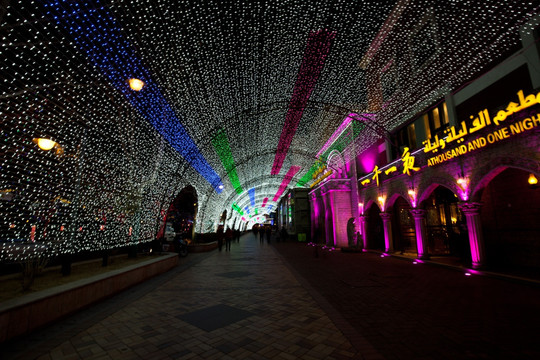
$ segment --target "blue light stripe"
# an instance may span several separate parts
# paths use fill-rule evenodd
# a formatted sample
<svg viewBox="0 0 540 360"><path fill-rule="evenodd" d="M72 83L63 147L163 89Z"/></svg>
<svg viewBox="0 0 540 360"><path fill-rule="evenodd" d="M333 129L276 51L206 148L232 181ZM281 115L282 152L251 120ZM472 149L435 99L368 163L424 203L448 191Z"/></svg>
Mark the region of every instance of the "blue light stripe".
<svg viewBox="0 0 540 360"><path fill-rule="evenodd" d="M248 190L248 193L250 198L251 206L254 207L255 205L255 188L252 188Z"/></svg>
<svg viewBox="0 0 540 360"><path fill-rule="evenodd" d="M219 176L206 160L182 124L180 116L176 114L161 92L158 85L154 82L148 69L144 66L131 45L123 33L121 24L115 18L99 0L89 2L59 0L55 1L44 1L44 5L47 9L47 14L70 33L78 47L86 53L92 65L100 69L103 74L107 76L113 86L123 94L128 100L196 171L212 185L216 192L220 193L222 182ZM145 87L138 93L130 89L126 81L131 78L137 78L145 82Z"/></svg>

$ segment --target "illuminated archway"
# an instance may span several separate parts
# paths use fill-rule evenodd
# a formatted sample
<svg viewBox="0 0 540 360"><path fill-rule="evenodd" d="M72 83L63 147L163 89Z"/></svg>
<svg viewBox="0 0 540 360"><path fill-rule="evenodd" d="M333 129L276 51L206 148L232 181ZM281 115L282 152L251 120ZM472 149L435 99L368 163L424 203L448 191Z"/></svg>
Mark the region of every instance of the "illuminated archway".
<svg viewBox="0 0 540 360"><path fill-rule="evenodd" d="M367 223L365 228L367 237L367 248L382 251L384 251L385 247L384 231L383 222L380 216L381 210L379 206L376 202L370 202L366 205L368 206L365 210L365 215L367 215Z"/></svg>
<svg viewBox="0 0 540 360"><path fill-rule="evenodd" d="M429 255L438 255L455 256L465 258L470 254L468 243L468 236L465 216L462 213L458 205L460 200L454 192L445 186L437 184L433 184L423 195L423 199L418 206L426 210L426 224L428 247Z"/></svg>
<svg viewBox="0 0 540 360"><path fill-rule="evenodd" d="M182 233L183 237L189 239L193 239L195 228L198 205L198 199L196 191L194 187L190 185L182 189L172 203L167 213L166 222L170 224L177 233Z"/></svg>
<svg viewBox="0 0 540 360"><path fill-rule="evenodd" d="M480 216L484 238L487 265L491 268L503 270L522 269L538 271L540 267L540 245L538 241L540 237L540 190L537 186L533 186L528 183L529 171L513 167L499 167L486 175L483 180L489 180L477 195L482 205L480 212Z"/></svg>

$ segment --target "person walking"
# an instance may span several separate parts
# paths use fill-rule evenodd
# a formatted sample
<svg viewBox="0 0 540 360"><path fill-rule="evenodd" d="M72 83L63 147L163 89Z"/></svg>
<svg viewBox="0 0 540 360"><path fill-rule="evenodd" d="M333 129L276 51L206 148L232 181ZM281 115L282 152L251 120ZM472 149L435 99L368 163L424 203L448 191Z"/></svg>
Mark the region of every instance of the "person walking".
<svg viewBox="0 0 540 360"><path fill-rule="evenodd" d="M225 233L226 251L230 251L231 247L231 244L233 236L233 232L231 228L229 227L227 227L227 229Z"/></svg>
<svg viewBox="0 0 540 360"><path fill-rule="evenodd" d="M218 247L219 251L222 251L222 249L224 237L223 225L219 225L217 231L217 235Z"/></svg>
<svg viewBox="0 0 540 360"><path fill-rule="evenodd" d="M271 240L272 230L271 226L267 226L266 231L266 235L267 243L270 244Z"/></svg>
<svg viewBox="0 0 540 360"><path fill-rule="evenodd" d="M260 244L264 244L264 240L265 230L264 226L261 225L259 229Z"/></svg>

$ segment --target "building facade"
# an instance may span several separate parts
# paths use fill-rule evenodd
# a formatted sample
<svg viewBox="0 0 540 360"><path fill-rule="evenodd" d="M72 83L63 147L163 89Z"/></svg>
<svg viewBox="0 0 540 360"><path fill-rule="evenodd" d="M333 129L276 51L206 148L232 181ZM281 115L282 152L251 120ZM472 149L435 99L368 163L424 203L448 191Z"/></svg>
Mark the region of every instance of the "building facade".
<svg viewBox="0 0 540 360"><path fill-rule="evenodd" d="M477 268L540 270L540 191L536 183L540 175L540 59L539 32L540 16L517 15L506 24L492 27L493 33L471 38L472 26L440 26L454 9L449 5L435 8L418 6L419 2L400 1L359 65L366 71L369 91L369 107L366 112L377 112L377 122L387 129L375 144L353 156L344 155L344 176L327 180L311 190L312 220L322 228L328 244L347 246L347 221L353 217L364 249L379 250L388 254L399 253L423 259L442 257ZM463 24L476 22L476 29L489 29L489 18L467 18L475 15L464 12Z"/></svg>

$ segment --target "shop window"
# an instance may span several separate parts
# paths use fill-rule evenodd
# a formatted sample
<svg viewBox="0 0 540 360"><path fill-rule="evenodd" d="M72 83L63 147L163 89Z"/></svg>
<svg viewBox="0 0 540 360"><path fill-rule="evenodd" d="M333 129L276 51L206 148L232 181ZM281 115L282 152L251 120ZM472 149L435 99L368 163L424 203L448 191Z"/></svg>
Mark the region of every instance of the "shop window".
<svg viewBox="0 0 540 360"><path fill-rule="evenodd" d="M445 102L429 111L420 116L424 125L424 127L427 139L430 139L435 136L444 137L443 131L447 128L449 124L449 120L447 106Z"/></svg>
<svg viewBox="0 0 540 360"><path fill-rule="evenodd" d="M394 159L401 156L405 147L408 147L411 151L417 149L425 139L417 139L415 124L424 127L426 138L429 139L437 135L441 138L444 137L444 130L448 128L449 124L449 120L447 106L445 102L443 102L430 110L422 114L407 126L397 131L393 138L394 142L395 148L392 154Z"/></svg>
<svg viewBox="0 0 540 360"><path fill-rule="evenodd" d="M407 126L397 131L397 132L393 137L395 147L393 147L393 158L399 158L403 153L405 147L408 147L411 151L417 148L416 140L415 125L416 124L412 123Z"/></svg>

